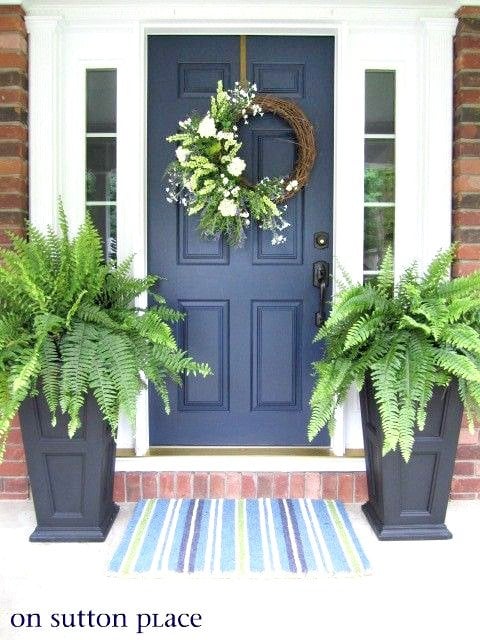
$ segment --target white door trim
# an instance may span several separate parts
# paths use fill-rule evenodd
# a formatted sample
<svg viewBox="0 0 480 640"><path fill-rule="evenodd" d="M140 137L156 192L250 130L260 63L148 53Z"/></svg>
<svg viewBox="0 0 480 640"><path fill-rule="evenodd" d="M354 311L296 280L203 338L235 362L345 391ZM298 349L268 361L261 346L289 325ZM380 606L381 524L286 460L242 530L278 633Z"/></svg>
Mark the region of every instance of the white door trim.
<svg viewBox="0 0 480 640"><path fill-rule="evenodd" d="M32 5L26 22L30 38L30 195L32 223L42 227L54 220L54 204L60 193L74 228L81 221L85 207L84 192L85 155L84 132L85 112L84 69L93 67L118 68L118 247L120 257L135 253L134 269L137 276L146 274L146 39L150 34L231 34L334 35L336 40L335 78L334 257L357 280L362 276L363 226L363 88L365 68L394 69L397 73L397 188L396 259L398 267L417 257L424 261L450 241L450 170L452 50L451 42L455 21L446 8L372 11L357 6L351 13L340 7L330 8L267 2L255 4L255 15L245 19L246 7L241 2L221 8L225 18L218 20L218 4L183 5L143 4L136 14L137 2L114 7L110 4L81 7L81 3ZM331 450L340 457L347 448L361 447L358 401L354 394L342 410ZM148 448L148 394L139 399L135 446L138 455L144 455ZM129 432L122 428L119 446L129 446ZM443 152L434 151L440 140ZM302 469L302 458L297 458L297 468ZM192 470L197 462L190 457ZM430 123L435 122L434 137Z"/></svg>

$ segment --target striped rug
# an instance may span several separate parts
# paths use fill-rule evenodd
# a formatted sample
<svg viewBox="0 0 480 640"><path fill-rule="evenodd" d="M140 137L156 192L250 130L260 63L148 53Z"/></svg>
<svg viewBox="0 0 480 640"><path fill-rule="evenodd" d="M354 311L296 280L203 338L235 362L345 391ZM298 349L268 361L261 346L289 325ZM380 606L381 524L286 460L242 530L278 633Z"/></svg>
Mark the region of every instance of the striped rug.
<svg viewBox="0 0 480 640"><path fill-rule="evenodd" d="M232 575L292 576L311 575L319 576L358 575L369 573L370 565L350 522L343 503L332 500L287 499L151 499L138 502L123 538L110 563L110 572L122 575L154 575L189 574L227 576Z"/></svg>

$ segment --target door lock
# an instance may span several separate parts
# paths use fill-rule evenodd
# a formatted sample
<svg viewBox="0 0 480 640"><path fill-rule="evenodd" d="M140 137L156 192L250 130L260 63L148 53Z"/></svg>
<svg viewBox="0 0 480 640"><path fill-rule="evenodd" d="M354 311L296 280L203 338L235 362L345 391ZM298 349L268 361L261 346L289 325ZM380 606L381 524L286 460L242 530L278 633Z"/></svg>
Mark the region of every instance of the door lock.
<svg viewBox="0 0 480 640"><path fill-rule="evenodd" d="M329 244L329 235L327 232L321 231L320 232L316 232L314 235L314 246L319 249L323 249L328 248Z"/></svg>

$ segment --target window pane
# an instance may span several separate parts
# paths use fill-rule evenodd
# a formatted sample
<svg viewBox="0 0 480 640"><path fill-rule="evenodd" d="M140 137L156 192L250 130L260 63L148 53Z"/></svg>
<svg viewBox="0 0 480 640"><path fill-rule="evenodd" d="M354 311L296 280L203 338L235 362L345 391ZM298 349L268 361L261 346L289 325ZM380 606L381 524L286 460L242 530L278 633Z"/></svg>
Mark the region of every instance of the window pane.
<svg viewBox="0 0 480 640"><path fill-rule="evenodd" d="M367 134L393 134L395 131L395 72L391 71L367 71L365 77L365 112L366 116L365 129Z"/></svg>
<svg viewBox="0 0 480 640"><path fill-rule="evenodd" d="M395 197L394 152L394 140L377 140L367 139L365 142L365 173L364 196L365 202L393 202Z"/></svg>
<svg viewBox="0 0 480 640"><path fill-rule="evenodd" d="M393 247L394 237L394 225L395 211L394 207L365 207L364 212L364 271L374 271L378 270L386 249L389 245Z"/></svg>
<svg viewBox="0 0 480 640"><path fill-rule="evenodd" d="M87 138L87 163L86 186L86 197L87 201L116 201L116 138Z"/></svg>
<svg viewBox="0 0 480 640"><path fill-rule="evenodd" d="M116 260L116 206L112 205L107 205L105 206L89 206L87 209L104 243L104 250L106 259Z"/></svg>
<svg viewBox="0 0 480 640"><path fill-rule="evenodd" d="M114 133L116 130L116 70L87 70L87 133Z"/></svg>

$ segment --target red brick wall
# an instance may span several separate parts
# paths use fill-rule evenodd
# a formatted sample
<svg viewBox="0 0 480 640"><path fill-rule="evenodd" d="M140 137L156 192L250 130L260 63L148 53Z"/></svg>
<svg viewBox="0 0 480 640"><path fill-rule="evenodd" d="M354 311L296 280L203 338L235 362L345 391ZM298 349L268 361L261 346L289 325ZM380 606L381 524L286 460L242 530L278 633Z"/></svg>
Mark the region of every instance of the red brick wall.
<svg viewBox="0 0 480 640"><path fill-rule="evenodd" d="M454 106L455 112L453 183L454 192L453 207L453 237L460 243L457 262L454 267L455 275L467 274L480 269L480 7L463 7L457 12L458 22L454 45L455 53L454 82ZM474 435L470 434L464 424L461 431L452 489L452 498L480 498L480 429L476 429Z"/></svg>
<svg viewBox="0 0 480 640"><path fill-rule="evenodd" d="M24 12L20 6L0 6L0 245L8 244L7 230L21 233L24 228L24 221L27 213L27 40L24 19ZM14 421L4 460L0 467L0 498L28 498L28 492L25 461L18 421Z"/></svg>

